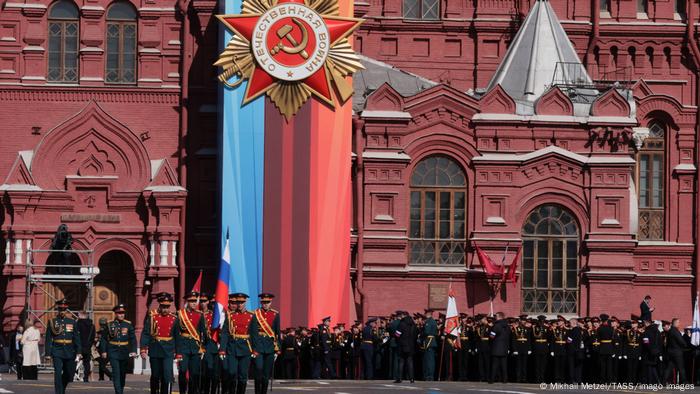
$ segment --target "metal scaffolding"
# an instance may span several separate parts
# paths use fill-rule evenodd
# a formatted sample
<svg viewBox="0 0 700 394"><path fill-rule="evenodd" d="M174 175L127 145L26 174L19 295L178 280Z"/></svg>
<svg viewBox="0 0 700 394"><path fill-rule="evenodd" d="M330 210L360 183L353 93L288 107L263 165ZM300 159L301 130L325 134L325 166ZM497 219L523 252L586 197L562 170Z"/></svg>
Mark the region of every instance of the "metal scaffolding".
<svg viewBox="0 0 700 394"><path fill-rule="evenodd" d="M27 317L39 320L46 314L53 311L53 306L57 300L57 296L47 289L47 284L61 285L64 289L73 286L79 290L86 289L86 301L82 310L88 314L91 320L94 316L94 299L93 288L95 276L99 274L99 268L94 266L93 255L94 250L73 250L31 249L27 252L26 267L26 291L25 308ZM54 253L75 256L86 255L86 265L58 264L49 264L49 257ZM44 309L36 309L32 307L32 297L36 294L44 294L49 297ZM45 253L48 255L44 263L35 261L34 256ZM69 310L71 314L76 315L76 313Z"/></svg>

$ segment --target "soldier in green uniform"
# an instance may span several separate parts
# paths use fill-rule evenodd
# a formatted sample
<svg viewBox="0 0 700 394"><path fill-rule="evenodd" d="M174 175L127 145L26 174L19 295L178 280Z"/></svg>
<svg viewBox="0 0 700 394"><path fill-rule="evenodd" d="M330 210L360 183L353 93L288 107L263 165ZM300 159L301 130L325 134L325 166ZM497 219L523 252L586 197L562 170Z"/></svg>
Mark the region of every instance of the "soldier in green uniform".
<svg viewBox="0 0 700 394"><path fill-rule="evenodd" d="M72 381L76 370L76 354L78 359L82 358L79 352L81 348L80 334L77 325L77 321L67 316L68 302L63 298L56 303L56 308L58 311L58 316L50 320L47 328L45 345L46 355L53 358L54 372L54 385L55 393L60 394L64 394L68 383Z"/></svg>
<svg viewBox="0 0 700 394"><path fill-rule="evenodd" d="M178 364L178 382L180 393L198 394L202 359L206 337L206 319L199 309L198 306L200 296L198 292L190 292L185 295L186 307L178 311L177 316L177 321L175 333L176 357Z"/></svg>
<svg viewBox="0 0 700 394"><path fill-rule="evenodd" d="M259 296L261 308L256 309L250 327L250 334L255 360L256 373L255 384L255 394L266 394L269 381L272 376L272 371L275 358L280 352L279 344L280 332L280 320L278 311L271 309L271 302L275 295L268 293L261 293Z"/></svg>
<svg viewBox="0 0 700 394"><path fill-rule="evenodd" d="M157 295L159 306L158 310L150 310L145 320L144 328L141 337L141 357L145 359L148 355L150 361L151 369L150 388L152 394L169 394L171 390L171 386L173 379L173 360L175 352L175 332L178 325L177 319L174 313L171 313L169 309L172 303L173 298L170 294L163 292Z"/></svg>
<svg viewBox="0 0 700 394"><path fill-rule="evenodd" d="M437 343L438 328L437 323L434 317L434 311L430 309L426 311L426 318L423 330L423 341L424 345L423 347L424 351L423 356L423 373L425 382L434 380L435 374L435 367Z"/></svg>
<svg viewBox="0 0 700 394"><path fill-rule="evenodd" d="M136 341L134 328L130 321L124 319L126 311L125 305L120 303L113 308L115 315L115 319L107 324L107 328L101 338L99 347L102 358L108 358L112 367L113 378L112 379L116 394L122 394L124 390L128 359L136 356Z"/></svg>

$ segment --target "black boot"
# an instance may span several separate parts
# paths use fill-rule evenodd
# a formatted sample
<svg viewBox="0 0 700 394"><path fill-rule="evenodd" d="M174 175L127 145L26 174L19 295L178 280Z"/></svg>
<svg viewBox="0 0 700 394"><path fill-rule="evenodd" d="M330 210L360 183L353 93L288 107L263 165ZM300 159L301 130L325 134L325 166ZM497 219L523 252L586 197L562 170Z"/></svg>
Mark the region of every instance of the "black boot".
<svg viewBox="0 0 700 394"><path fill-rule="evenodd" d="M267 394L268 384L269 380L265 379L261 382L261 394Z"/></svg>
<svg viewBox="0 0 700 394"><path fill-rule="evenodd" d="M255 382L255 386L254 391L255 394L260 394L261 390L261 382L257 377L254 382Z"/></svg>

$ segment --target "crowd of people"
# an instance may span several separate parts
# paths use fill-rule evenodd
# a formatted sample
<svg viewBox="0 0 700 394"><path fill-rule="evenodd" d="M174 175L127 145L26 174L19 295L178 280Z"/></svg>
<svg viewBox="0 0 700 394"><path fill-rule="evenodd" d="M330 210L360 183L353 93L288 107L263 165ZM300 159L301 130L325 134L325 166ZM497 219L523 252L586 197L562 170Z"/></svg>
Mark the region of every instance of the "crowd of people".
<svg viewBox="0 0 700 394"><path fill-rule="evenodd" d="M279 363L279 378L302 379L390 379L400 383L404 379L513 382L603 383L614 382L659 384L668 382L685 383L700 377L693 373L698 350L690 341L691 327L681 328L679 318L668 321L654 321L634 316L626 321L604 314L595 317L569 318L560 315L555 319L539 316L505 317L501 312L492 317L484 315L469 316L460 314L460 335L445 335L445 316L434 311L410 314L399 310L390 316L370 319L364 323L356 322L347 330L342 323L331 328L329 318L315 328L288 328L282 332L283 351Z"/></svg>
<svg viewBox="0 0 700 394"><path fill-rule="evenodd" d="M540 383L689 383L698 380L695 362L700 350L692 344L690 326L682 330L680 320L654 321L649 296L641 303L641 315L622 320L606 314L581 318L558 315L554 320L543 315L507 317L500 311L492 316L461 314L450 319L434 310L411 314L400 309L389 316L375 317L346 326L342 323L332 326L330 315L314 327L291 327L280 331L278 312L270 308L273 294L260 293L261 308L251 311L246 310L248 296L242 293L230 294L228 306L220 318L224 326L217 331L211 296L190 291L185 297L185 307L173 313L169 310L174 298L165 292L158 295L158 308L148 312L139 342L141 357L150 359L152 393L170 393L174 382L173 361L179 370L177 382L181 393L245 393L249 376L255 380L255 393L268 392L270 379L390 379L396 383L439 380ZM128 358L138 358L134 325L124 318L126 310L122 303L114 307L114 320L101 319L97 330L84 313L76 320L67 314L67 301L57 302L57 316L49 321L46 328L46 355L53 358L56 393L63 393L72 380L77 360L84 362L85 380L89 379L92 360L98 360L100 381L105 375L112 378L116 394L124 391ZM42 324L38 320L19 328L11 337L10 344L19 379L36 379Z"/></svg>

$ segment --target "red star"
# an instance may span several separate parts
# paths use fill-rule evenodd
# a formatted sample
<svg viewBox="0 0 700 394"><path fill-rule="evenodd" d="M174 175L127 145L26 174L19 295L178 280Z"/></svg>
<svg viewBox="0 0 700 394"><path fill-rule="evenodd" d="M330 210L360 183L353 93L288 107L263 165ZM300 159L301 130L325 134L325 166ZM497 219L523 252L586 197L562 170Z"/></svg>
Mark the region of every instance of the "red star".
<svg viewBox="0 0 700 394"><path fill-rule="evenodd" d="M329 31L331 47L340 40L348 36L362 22L357 19L321 15ZM236 34L250 42L252 38L254 28L260 16L259 14L252 15L244 14L242 15L225 15L220 17L224 24ZM264 93L276 84L277 80L261 68L256 66L251 75L243 102L244 104ZM298 81L305 83L317 97L329 104L333 104L327 68L324 66L304 80ZM276 4L293 3L304 4L304 0L281 0Z"/></svg>

